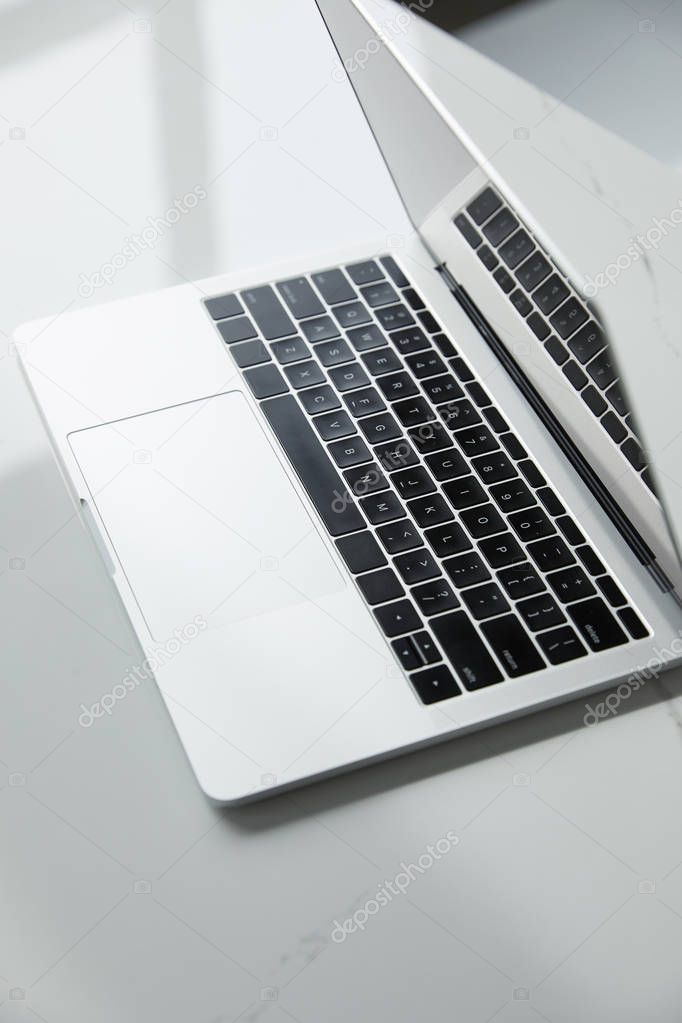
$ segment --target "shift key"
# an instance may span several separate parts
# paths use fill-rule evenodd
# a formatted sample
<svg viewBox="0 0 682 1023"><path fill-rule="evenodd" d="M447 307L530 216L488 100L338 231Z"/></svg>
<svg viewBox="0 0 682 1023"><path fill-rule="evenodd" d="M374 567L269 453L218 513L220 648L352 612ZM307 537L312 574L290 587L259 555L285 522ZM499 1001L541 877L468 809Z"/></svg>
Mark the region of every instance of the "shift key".
<svg viewBox="0 0 682 1023"><path fill-rule="evenodd" d="M271 286L265 285L241 291L241 297L259 328L264 338L268 340L272 340L294 334L296 330L292 321L286 312L282 303Z"/></svg>
<svg viewBox="0 0 682 1023"><path fill-rule="evenodd" d="M503 676L466 613L457 611L450 614L439 616L431 620L432 629L459 679L467 690L477 690L502 681Z"/></svg>

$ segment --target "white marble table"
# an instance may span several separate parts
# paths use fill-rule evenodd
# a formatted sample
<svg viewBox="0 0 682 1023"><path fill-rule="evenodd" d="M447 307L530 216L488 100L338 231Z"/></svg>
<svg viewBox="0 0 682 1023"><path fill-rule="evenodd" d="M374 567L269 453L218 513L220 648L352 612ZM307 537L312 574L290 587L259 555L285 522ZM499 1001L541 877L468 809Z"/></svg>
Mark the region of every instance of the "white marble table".
<svg viewBox="0 0 682 1023"><path fill-rule="evenodd" d="M4 200L0 255L4 287L0 315L0 608L3 628L0 712L0 1023L119 1023L123 1020L210 1023L238 1020L411 1023L426 1018L505 1023L529 1020L669 1023L682 1017L682 672L648 684L596 727L584 728L585 704L573 704L239 811L217 811L200 794L154 686L144 683L90 729L78 724L80 709L111 690L140 656L93 549L72 513L37 417L18 375L8 336L19 321L325 246L376 237L377 222L393 241L408 229L349 88L333 78L334 55L312 0L259 0L257 5L180 0L134 10L117 0L26 2L0 4L0 171ZM207 199L89 299L80 286L133 235L196 185L206 188ZM351 917L402 871L402 892L341 943L332 940L334 922ZM405 884L405 869L450 831L458 838L448 853Z"/></svg>

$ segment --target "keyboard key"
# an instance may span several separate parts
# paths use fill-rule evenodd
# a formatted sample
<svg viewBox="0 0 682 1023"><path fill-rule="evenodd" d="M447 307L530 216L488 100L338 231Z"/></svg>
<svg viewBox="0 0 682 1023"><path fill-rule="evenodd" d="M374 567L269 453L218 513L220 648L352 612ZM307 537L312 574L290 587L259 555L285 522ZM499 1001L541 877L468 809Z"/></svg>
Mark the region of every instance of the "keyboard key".
<svg viewBox="0 0 682 1023"><path fill-rule="evenodd" d="M245 368L261 364L270 361L271 357L264 344L258 339L254 339L246 342L235 344L230 348L230 352L237 366L241 368Z"/></svg>
<svg viewBox="0 0 682 1023"><path fill-rule="evenodd" d="M603 391L611 385L616 379L616 370L610 353L606 348L587 365L587 371L596 385Z"/></svg>
<svg viewBox="0 0 682 1023"><path fill-rule="evenodd" d="M546 515L540 508L536 507L525 511L514 513L509 516L509 521L519 537L525 542L536 540L552 535L555 531L554 527Z"/></svg>
<svg viewBox="0 0 682 1023"><path fill-rule="evenodd" d="M505 514L533 506L536 504L534 496L524 482L518 478L506 483L492 486L490 492L494 500Z"/></svg>
<svg viewBox="0 0 682 1023"><path fill-rule="evenodd" d="M547 487L542 487L537 492L537 496L540 500L550 515L555 516L559 516L565 513L565 508L557 496L551 488Z"/></svg>
<svg viewBox="0 0 682 1023"><path fill-rule="evenodd" d="M293 387L298 390L310 386L321 384L325 382L325 376L318 364L312 361L298 363L291 365L285 366L284 372Z"/></svg>
<svg viewBox="0 0 682 1023"><path fill-rule="evenodd" d="M431 624L436 637L444 651L458 678L468 690L475 690L503 681L503 676L484 644L476 629L466 614L461 611L455 611L432 620Z"/></svg>
<svg viewBox="0 0 682 1023"><path fill-rule="evenodd" d="M309 342L313 344L339 336L339 329L329 315L325 315L317 318L304 321L299 324L300 328Z"/></svg>
<svg viewBox="0 0 682 1023"><path fill-rule="evenodd" d="M538 251L536 251L516 269L516 278L524 289L529 292L533 291L551 272L551 263Z"/></svg>
<svg viewBox="0 0 682 1023"><path fill-rule="evenodd" d="M338 398L332 388L326 385L303 390L300 394L300 399L306 411L311 415L334 410L340 408L340 404Z"/></svg>
<svg viewBox="0 0 682 1023"><path fill-rule="evenodd" d="M432 340L442 355L447 358L453 358L457 356L457 352L450 339L443 334L437 334Z"/></svg>
<svg viewBox="0 0 682 1023"><path fill-rule="evenodd" d="M517 266L529 256L534 249L533 241L524 229L520 229L503 245L499 249L499 254L510 270L514 270Z"/></svg>
<svg viewBox="0 0 682 1023"><path fill-rule="evenodd" d="M526 557L525 553L511 533L507 532L497 536L481 540L479 547L484 556L493 569L498 569L524 561Z"/></svg>
<svg viewBox="0 0 682 1023"><path fill-rule="evenodd" d="M491 503L489 503L461 512L460 518L467 529L474 539L479 539L505 531L505 522Z"/></svg>
<svg viewBox="0 0 682 1023"><path fill-rule="evenodd" d="M499 439L502 442L513 459L520 462L527 457L527 453L517 437L513 433L509 432L501 435Z"/></svg>
<svg viewBox="0 0 682 1023"><path fill-rule="evenodd" d="M634 469L638 472L645 468L647 463L643 452L637 441L633 438L630 438L621 445L621 451L632 465Z"/></svg>
<svg viewBox="0 0 682 1023"><path fill-rule="evenodd" d="M562 664L586 655L586 651L572 627L567 625L541 634L538 638L538 642L543 652L552 665Z"/></svg>
<svg viewBox="0 0 682 1023"><path fill-rule="evenodd" d="M482 620L509 611L509 605L498 585L492 581L465 591L462 595L462 599L476 620Z"/></svg>
<svg viewBox="0 0 682 1023"><path fill-rule="evenodd" d="M473 382L468 385L466 389L469 395L476 405L481 408L486 407L491 405L491 401L487 393L479 382Z"/></svg>
<svg viewBox="0 0 682 1023"><path fill-rule="evenodd" d="M356 285L360 286L371 283L382 278L383 274L377 263L373 260L368 260L347 266L346 271Z"/></svg>
<svg viewBox="0 0 682 1023"><path fill-rule="evenodd" d="M577 359L584 365L588 362L605 347L605 338L599 328L592 320L583 326L568 342L568 346Z"/></svg>
<svg viewBox="0 0 682 1023"><path fill-rule="evenodd" d="M542 314L547 316L556 310L558 306L562 304L570 294L569 289L557 274L552 274L533 294L533 299Z"/></svg>
<svg viewBox="0 0 682 1023"><path fill-rule="evenodd" d="M430 378L422 383L422 387L427 396L433 404L437 405L445 402L463 398L464 393L460 385L452 375L448 374L444 374Z"/></svg>
<svg viewBox="0 0 682 1023"><path fill-rule="evenodd" d="M551 332L549 326L539 313L534 312L527 318L526 322L534 334L540 341L544 341Z"/></svg>
<svg viewBox="0 0 682 1023"><path fill-rule="evenodd" d="M373 606L379 604L385 603L403 595L405 591L394 571L390 568L384 568L358 577L357 582L360 589L368 603ZM421 624L418 620L416 624L397 629L395 633L409 631Z"/></svg>
<svg viewBox="0 0 682 1023"><path fill-rule="evenodd" d="M559 527L569 543L574 546L577 546L585 543L585 538L575 523L568 515L557 518L556 523Z"/></svg>
<svg viewBox="0 0 682 1023"><path fill-rule="evenodd" d="M567 340L588 318L588 314L584 308L575 297L570 297L550 319L552 326L563 340Z"/></svg>
<svg viewBox="0 0 682 1023"><path fill-rule="evenodd" d="M603 600L597 597L568 607L568 612L580 634L594 652L609 649L627 642L627 636Z"/></svg>
<svg viewBox="0 0 682 1023"><path fill-rule="evenodd" d="M489 485L518 477L514 465L503 451L497 451L487 455L483 455L472 459L472 465L482 480Z"/></svg>
<svg viewBox="0 0 682 1023"><path fill-rule="evenodd" d="M425 631L422 631L410 637L413 645L418 654L423 665L428 665L441 660L441 654L430 634Z"/></svg>
<svg viewBox="0 0 682 1023"><path fill-rule="evenodd" d="M432 556L424 547L395 557L394 562L403 580L410 585L440 576L440 570Z"/></svg>
<svg viewBox="0 0 682 1023"><path fill-rule="evenodd" d="M325 300L330 306L355 299L356 295L354 290L341 270L336 269L326 271L313 274L312 279Z"/></svg>
<svg viewBox="0 0 682 1023"><path fill-rule="evenodd" d="M372 387L368 387L363 389L357 390L349 394L345 394L343 399L348 409L355 418L359 418L385 410L386 406L384 402L376 390Z"/></svg>
<svg viewBox="0 0 682 1023"><path fill-rule="evenodd" d="M541 570L545 572L554 571L575 563L575 558L560 536L553 536L528 545L528 552Z"/></svg>
<svg viewBox="0 0 682 1023"><path fill-rule="evenodd" d="M498 258L490 247L484 244L476 251L479 258L488 271L493 271L498 266L499 262Z"/></svg>
<svg viewBox="0 0 682 1023"><path fill-rule="evenodd" d="M428 403L422 398L418 396L397 403L393 405L393 410L405 427L410 427L431 421L436 418Z"/></svg>
<svg viewBox="0 0 682 1023"><path fill-rule="evenodd" d="M486 426L482 425L476 427L460 430L455 434L455 438L465 454L470 457L478 455L485 454L498 449L498 443L496 438Z"/></svg>
<svg viewBox="0 0 682 1023"><path fill-rule="evenodd" d="M518 603L517 608L527 626L534 632L539 632L560 625L566 621L565 616L553 598L548 592L529 598Z"/></svg>
<svg viewBox="0 0 682 1023"><path fill-rule="evenodd" d="M553 334L547 340L545 343L545 349L556 364L562 366L567 360L569 358L568 353L563 345Z"/></svg>
<svg viewBox="0 0 682 1023"><path fill-rule="evenodd" d="M389 554L397 554L422 546L421 536L412 522L408 518L400 521L380 527L377 531L379 538Z"/></svg>
<svg viewBox="0 0 682 1023"><path fill-rule="evenodd" d="M444 665L437 665L412 674L410 679L419 697L424 704L428 705L460 695L461 691L457 685L449 669Z"/></svg>
<svg viewBox="0 0 682 1023"><path fill-rule="evenodd" d="M418 393L416 385L410 376L404 370L391 375L382 377L378 382L378 387L386 398L392 402Z"/></svg>
<svg viewBox="0 0 682 1023"><path fill-rule="evenodd" d="M492 649L510 677L515 678L540 670L545 667L545 662L516 616L510 614L482 624L481 629Z"/></svg>
<svg viewBox="0 0 682 1023"><path fill-rule="evenodd" d="M441 332L441 326L430 311L426 310L418 313L418 318L425 330L431 334L437 334Z"/></svg>
<svg viewBox="0 0 682 1023"><path fill-rule="evenodd" d="M345 471L344 476L354 496L361 497L388 489L389 483L377 465L373 463L354 467Z"/></svg>
<svg viewBox="0 0 682 1023"><path fill-rule="evenodd" d="M442 578L416 586L412 591L412 595L415 600L420 611L427 617L457 608L460 603L451 584Z"/></svg>
<svg viewBox="0 0 682 1023"><path fill-rule="evenodd" d="M494 273L494 278L502 290L507 294L513 291L515 283L512 277L504 267L500 266Z"/></svg>
<svg viewBox="0 0 682 1023"><path fill-rule="evenodd" d="M531 487L538 488L545 486L546 482L542 474L534 463L530 459L519 462L519 467Z"/></svg>
<svg viewBox="0 0 682 1023"><path fill-rule="evenodd" d="M647 628L632 608L626 607L617 612L618 616L627 629L633 639L637 640L647 637L649 633Z"/></svg>
<svg viewBox="0 0 682 1023"><path fill-rule="evenodd" d="M225 294L205 301L205 306L211 317L215 320L236 316L244 312L243 307L236 295L232 294Z"/></svg>
<svg viewBox="0 0 682 1023"><path fill-rule="evenodd" d="M437 489L430 476L421 465L396 472L392 478L393 483L401 497L408 499L425 495L433 492Z"/></svg>
<svg viewBox="0 0 682 1023"><path fill-rule="evenodd" d="M269 364L246 370L243 375L255 397L261 399L283 394L288 391L288 387L282 375L274 365Z"/></svg>
<svg viewBox="0 0 682 1023"><path fill-rule="evenodd" d="M497 247L519 227L519 222L512 212L507 208L503 208L486 225L483 229L483 233L492 246Z"/></svg>
<svg viewBox="0 0 682 1023"><path fill-rule="evenodd" d="M315 354L323 366L330 367L353 361L354 357L346 342L340 339L333 340L320 343L315 347Z"/></svg>
<svg viewBox="0 0 682 1023"><path fill-rule="evenodd" d="M419 461L412 447L408 442L401 438L397 441L381 444L376 447L375 453L385 471L392 472L403 468L407 468L413 465L417 465Z"/></svg>
<svg viewBox="0 0 682 1023"><path fill-rule="evenodd" d="M378 350L365 352L362 356L362 360L366 368L373 376L378 377L401 369L401 363L397 355L394 350L385 347Z"/></svg>
<svg viewBox="0 0 682 1023"><path fill-rule="evenodd" d="M578 365L577 363L571 360L564 365L563 372L566 377L574 388L579 391L587 384L588 380L587 376Z"/></svg>
<svg viewBox="0 0 682 1023"><path fill-rule="evenodd" d="M440 482L445 482L469 473L469 469L466 462L458 451L454 450L449 450L426 456L425 461L436 480Z"/></svg>
<svg viewBox="0 0 682 1023"><path fill-rule="evenodd" d="M375 609L374 613L385 635L390 638L407 632L411 632L421 628L421 620L411 601L405 599Z"/></svg>
<svg viewBox="0 0 682 1023"><path fill-rule="evenodd" d="M415 326L404 330L400 330L396 331L390 335L391 341L398 351L404 356L430 348L430 344L426 336L420 328Z"/></svg>
<svg viewBox="0 0 682 1023"><path fill-rule="evenodd" d="M389 255L381 257L380 262L397 287L402 288L407 287L409 282L393 257Z"/></svg>
<svg viewBox="0 0 682 1023"><path fill-rule="evenodd" d="M412 642L412 636L405 636L392 642L391 646L395 653L402 667L406 671L411 671L417 668L421 668L423 664L420 656Z"/></svg>
<svg viewBox="0 0 682 1023"><path fill-rule="evenodd" d="M358 327L347 331L347 336L353 347L358 352L363 352L372 350L386 345L386 340L385 336L376 324L370 324L363 327Z"/></svg>
<svg viewBox="0 0 682 1023"><path fill-rule="evenodd" d="M240 293L244 304L256 323L265 339L273 340L296 333L296 329L271 285L264 285L245 290Z"/></svg>
<svg viewBox="0 0 682 1023"><path fill-rule="evenodd" d="M357 436L349 439L339 441L329 444L329 451L336 464L341 468L346 468L361 464L371 460L371 454L365 443L361 438Z"/></svg>
<svg viewBox="0 0 682 1023"><path fill-rule="evenodd" d="M472 546L471 542L459 524L453 522L438 527L427 529L425 533L425 538L438 557L445 558L470 550Z"/></svg>
<svg viewBox="0 0 682 1023"><path fill-rule="evenodd" d="M376 525L389 522L405 516L405 512L401 503L395 494L389 491L377 495L373 494L368 496L360 501L361 508L371 523Z"/></svg>
<svg viewBox="0 0 682 1023"><path fill-rule="evenodd" d="M597 390L591 384L583 390L581 395L590 410L597 416L601 416L607 407L607 404Z"/></svg>
<svg viewBox="0 0 682 1023"><path fill-rule="evenodd" d="M445 560L443 566L449 577L457 588L461 589L478 584L490 579L490 574L483 561L475 551L467 553Z"/></svg>
<svg viewBox="0 0 682 1023"><path fill-rule="evenodd" d="M339 500L339 495L345 498L346 489L295 398L288 394L263 403L261 407L267 420L285 451L302 484L331 536L337 537L365 527L363 517L351 498ZM256 373L275 368L269 366L247 372Z"/></svg>
<svg viewBox="0 0 682 1023"><path fill-rule="evenodd" d="M487 499L487 494L474 476L470 475L462 478L446 482L443 487L444 491L450 502L456 510L461 510L485 503Z"/></svg>
<svg viewBox="0 0 682 1023"><path fill-rule="evenodd" d="M386 281L383 281L361 288L361 294L365 302L372 308L397 302L400 298L391 284Z"/></svg>
<svg viewBox="0 0 682 1023"><path fill-rule="evenodd" d="M361 420L359 425L364 435L371 444L375 444L394 439L400 436L401 430L393 416L388 411L372 417L369 417Z"/></svg>
<svg viewBox="0 0 682 1023"><path fill-rule="evenodd" d="M498 195L488 185L467 207L467 212L475 223L480 227L501 206L502 202Z"/></svg>
<svg viewBox="0 0 682 1023"><path fill-rule="evenodd" d="M324 308L312 287L305 277L297 277L289 280L278 282L276 287L291 312L296 319L301 319L318 315L324 313Z"/></svg>
<svg viewBox="0 0 682 1023"><path fill-rule="evenodd" d="M357 301L351 303L334 307L333 312L340 326L345 329L349 329L367 323L371 323L371 316L365 305L361 302Z"/></svg>
<svg viewBox="0 0 682 1023"><path fill-rule="evenodd" d="M378 309L375 313L377 319L383 329L390 332L412 325L415 321L410 311L405 305L399 303L394 305Z"/></svg>
<svg viewBox="0 0 682 1023"><path fill-rule="evenodd" d="M282 341L276 341L271 345L271 349L278 362L283 365L304 360L310 358L310 351L301 337L296 336Z"/></svg>
<svg viewBox="0 0 682 1023"><path fill-rule="evenodd" d="M547 580L557 596L563 603L568 604L596 594L595 588L583 570L578 565L549 574Z"/></svg>
<svg viewBox="0 0 682 1023"><path fill-rule="evenodd" d="M615 382L606 392L606 397L613 407L619 416L624 417L628 414L627 404L619 382Z"/></svg>
<svg viewBox="0 0 682 1023"><path fill-rule="evenodd" d="M601 424L611 438L616 444L620 444L627 436L627 431L621 420L612 412L608 412L601 418Z"/></svg>
<svg viewBox="0 0 682 1023"><path fill-rule="evenodd" d="M461 213L454 218L454 223L469 245L475 250L482 243L482 238L471 222L465 214Z"/></svg>
<svg viewBox="0 0 682 1023"><path fill-rule="evenodd" d="M440 376L446 373L447 367L438 353L431 348L423 352L407 356L405 360L413 376L420 380L431 377Z"/></svg>
<svg viewBox="0 0 682 1023"><path fill-rule="evenodd" d="M234 319L219 322L217 325L222 338L227 344L231 344L252 338L257 337L257 331L249 318L245 316L241 316Z"/></svg>
<svg viewBox="0 0 682 1023"><path fill-rule="evenodd" d="M420 296L413 287L405 289L402 293L402 297L407 302L411 309L416 310L420 310L425 308L425 304Z"/></svg>
<svg viewBox="0 0 682 1023"><path fill-rule="evenodd" d="M450 365L453 370L460 381L464 383L474 380L474 376L464 359L458 356L458 357L450 359Z"/></svg>
<svg viewBox="0 0 682 1023"><path fill-rule="evenodd" d="M474 425L481 422L481 417L471 402L467 399L451 401L437 409L446 426L453 431Z"/></svg>
<svg viewBox="0 0 682 1023"><path fill-rule="evenodd" d="M407 432L418 451L423 455L445 448L452 448L454 444L448 433L440 423L431 423L423 424Z"/></svg>
<svg viewBox="0 0 682 1023"><path fill-rule="evenodd" d="M414 518L419 526L424 527L432 526L450 521L455 517L444 498L436 493L431 495L412 500L408 503L408 511Z"/></svg>
<svg viewBox="0 0 682 1023"><path fill-rule="evenodd" d="M363 531L346 536L336 541L336 546L350 571L355 574L363 573L387 564L387 560L373 535L367 529Z"/></svg>
<svg viewBox="0 0 682 1023"><path fill-rule="evenodd" d="M359 363L356 362L342 366L331 368L329 372L329 376L338 391L343 392L368 385L370 381L362 366Z"/></svg>
<svg viewBox="0 0 682 1023"><path fill-rule="evenodd" d="M623 594L619 587L613 578L607 575L605 575L596 579L597 584L603 595L612 607L619 607L627 604L627 599Z"/></svg>
<svg viewBox="0 0 682 1023"><path fill-rule="evenodd" d="M580 558L584 566L590 575L596 576L606 574L606 569L599 557L589 545L578 546L575 552Z"/></svg>
<svg viewBox="0 0 682 1023"><path fill-rule="evenodd" d="M509 595L514 600L518 600L544 590L544 584L536 570L528 562L498 572L498 578Z"/></svg>
<svg viewBox="0 0 682 1023"><path fill-rule="evenodd" d="M512 304L520 315L524 318L532 311L533 307L531 303L524 293L518 288L516 288L509 297Z"/></svg>
<svg viewBox="0 0 682 1023"><path fill-rule="evenodd" d="M355 426L347 414L342 411L333 412L319 416L313 420L314 424L322 438L327 441L335 440L351 435L355 433Z"/></svg>

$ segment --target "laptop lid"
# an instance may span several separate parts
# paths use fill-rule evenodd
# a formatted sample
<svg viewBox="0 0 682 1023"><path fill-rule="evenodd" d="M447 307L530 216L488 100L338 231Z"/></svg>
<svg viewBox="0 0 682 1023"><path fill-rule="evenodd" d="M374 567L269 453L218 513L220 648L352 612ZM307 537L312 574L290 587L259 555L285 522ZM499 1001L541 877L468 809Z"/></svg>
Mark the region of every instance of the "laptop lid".
<svg viewBox="0 0 682 1023"><path fill-rule="evenodd" d="M391 0L317 0L339 54L339 68L347 72L412 222L421 230L433 212L479 167L500 186L593 307L606 327L666 515L655 515L652 548L680 592L682 539L682 409L676 392L682 383L679 343L682 320L682 182L675 172L494 64L415 15L418 4L399 5ZM576 167L575 145L581 146L580 177L568 168ZM540 178L545 187L533 187Z"/></svg>

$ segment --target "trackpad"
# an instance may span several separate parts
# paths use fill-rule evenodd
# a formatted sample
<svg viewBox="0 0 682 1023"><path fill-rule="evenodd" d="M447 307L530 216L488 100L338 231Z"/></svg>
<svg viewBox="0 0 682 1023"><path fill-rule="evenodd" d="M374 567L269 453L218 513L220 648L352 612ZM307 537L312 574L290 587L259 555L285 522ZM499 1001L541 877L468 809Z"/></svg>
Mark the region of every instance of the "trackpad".
<svg viewBox="0 0 682 1023"><path fill-rule="evenodd" d="M160 641L201 615L212 628L342 590L346 584L243 394L231 392L72 433L69 440L104 526L152 635Z"/></svg>

